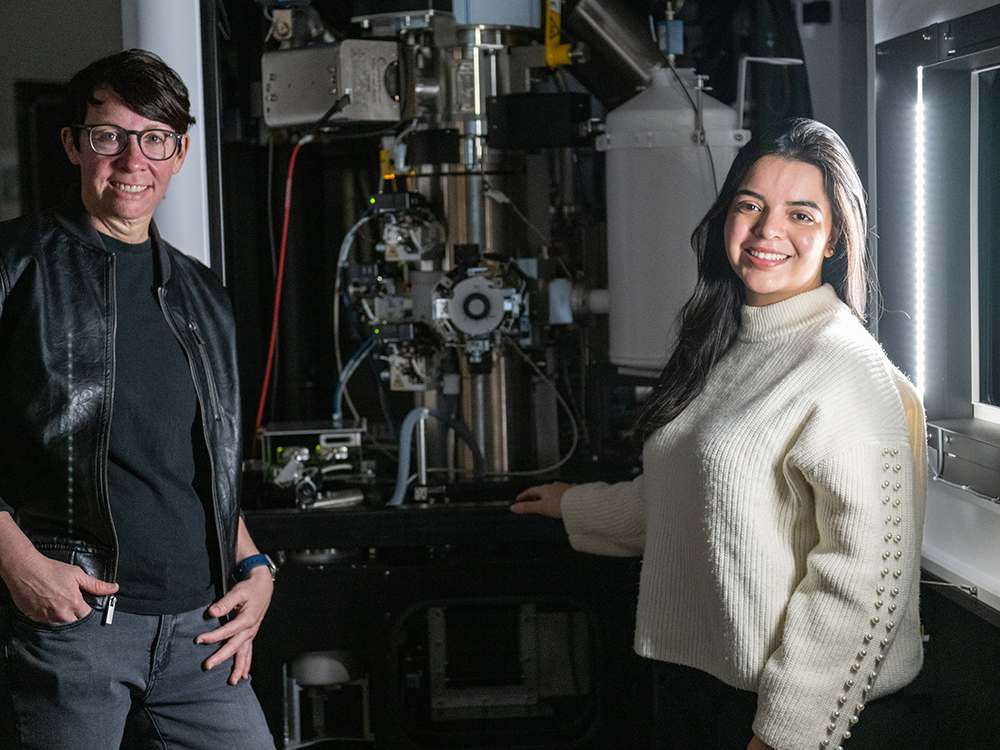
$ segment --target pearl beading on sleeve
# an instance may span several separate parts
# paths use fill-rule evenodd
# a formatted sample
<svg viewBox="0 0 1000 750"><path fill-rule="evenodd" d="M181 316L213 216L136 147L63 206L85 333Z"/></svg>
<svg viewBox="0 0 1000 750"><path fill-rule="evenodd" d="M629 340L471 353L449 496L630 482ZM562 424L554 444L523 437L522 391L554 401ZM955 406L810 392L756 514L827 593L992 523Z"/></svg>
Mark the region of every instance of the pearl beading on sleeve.
<svg viewBox="0 0 1000 750"><path fill-rule="evenodd" d="M845 681L843 694L838 697L838 708L833 711L826 729L827 738L820 742L820 750L827 750L834 741L838 742L835 750L843 750L843 746L833 736L837 733L844 706L850 702L849 693L856 687L855 676L862 671L862 665L869 655L868 647L878 636L882 620L878 613L884 611L891 618L897 610L895 599L901 591L890 577L896 581L902 576L902 570L898 568L891 572L889 567L882 567L880 574L883 582L876 587L874 605L875 613L869 621L870 629L864 635L856 660L850 667L851 676ZM899 546L902 540L899 528L903 520L899 513L902 485L900 477L903 467L899 461L899 447L885 447L882 451L883 460L882 469L883 478L880 486L883 506L889 511L884 520L884 550L881 555L885 565L900 561L903 555ZM855 725L865 707L864 701L878 676L878 669L892 641L891 635L896 623L890 619L883 624L884 634L879 641L879 651L874 658L875 663L861 691L862 700L856 703L848 719L849 725ZM848 726L839 735L845 741L852 736Z"/></svg>

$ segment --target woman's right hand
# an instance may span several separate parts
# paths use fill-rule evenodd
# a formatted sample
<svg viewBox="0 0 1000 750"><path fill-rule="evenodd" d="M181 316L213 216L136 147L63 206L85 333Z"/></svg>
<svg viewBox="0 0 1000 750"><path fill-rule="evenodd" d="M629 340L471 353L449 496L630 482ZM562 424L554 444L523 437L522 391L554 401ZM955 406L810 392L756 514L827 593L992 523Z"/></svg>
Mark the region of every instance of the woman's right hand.
<svg viewBox="0 0 1000 750"><path fill-rule="evenodd" d="M7 583L13 603L30 620L52 626L62 625L80 619L90 613L91 609L80 592L85 591L98 596L109 595L117 592L119 586L89 576L79 567L47 558L39 553L16 568L13 575Z"/></svg>
<svg viewBox="0 0 1000 750"><path fill-rule="evenodd" d="M510 509L514 513L535 513L554 518L562 518L561 506L563 494L573 485L561 482L555 482L526 489L518 495Z"/></svg>
<svg viewBox="0 0 1000 750"><path fill-rule="evenodd" d="M99 596L112 594L118 591L118 585L91 577L79 567L48 558L41 554L15 524L8 513L0 512L0 576L6 584L14 604L27 618L36 622L54 626L69 623L85 616L92 610L83 598L81 590Z"/></svg>

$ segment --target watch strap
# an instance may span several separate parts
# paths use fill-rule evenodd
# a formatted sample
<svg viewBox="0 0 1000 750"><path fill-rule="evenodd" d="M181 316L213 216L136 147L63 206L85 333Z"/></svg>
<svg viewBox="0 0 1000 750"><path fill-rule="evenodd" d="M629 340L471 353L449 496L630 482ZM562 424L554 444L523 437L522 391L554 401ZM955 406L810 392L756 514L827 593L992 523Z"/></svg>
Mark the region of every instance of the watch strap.
<svg viewBox="0 0 1000 750"><path fill-rule="evenodd" d="M247 577L252 569L262 566L266 566L271 570L272 578L274 577L275 567L270 558L264 553L249 556L245 558L237 564L234 573L235 581L242 581Z"/></svg>

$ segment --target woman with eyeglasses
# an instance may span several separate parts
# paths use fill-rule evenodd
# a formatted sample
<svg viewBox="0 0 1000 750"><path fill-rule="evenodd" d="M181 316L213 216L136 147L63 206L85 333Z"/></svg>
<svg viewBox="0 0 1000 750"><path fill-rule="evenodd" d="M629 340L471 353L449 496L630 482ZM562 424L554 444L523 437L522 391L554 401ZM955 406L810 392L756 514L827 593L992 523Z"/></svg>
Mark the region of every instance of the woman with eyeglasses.
<svg viewBox="0 0 1000 750"><path fill-rule="evenodd" d="M274 743L248 680L253 640L272 596L274 564L255 547L239 515L240 409L232 311L224 288L213 272L168 244L158 233L151 217L188 154L190 116L187 89L176 73L152 53L132 49L94 62L74 76L68 88L74 118L62 131L62 145L82 180L65 203L0 225L0 749L93 750L172 747L273 749Z"/></svg>
<svg viewBox="0 0 1000 750"><path fill-rule="evenodd" d="M638 433L644 438L643 475L627 483L550 484L523 491L511 509L562 518L574 548L599 555L643 556L634 646L655 672L655 749L767 750L884 749L924 747L926 740L899 690L913 680L922 664L918 595L926 454L922 407L918 396L863 326L867 302L865 196L851 156L836 132L811 120L796 120L774 139L756 139L741 150L715 203L692 235L700 266L696 289L681 313L678 342L640 418Z"/></svg>

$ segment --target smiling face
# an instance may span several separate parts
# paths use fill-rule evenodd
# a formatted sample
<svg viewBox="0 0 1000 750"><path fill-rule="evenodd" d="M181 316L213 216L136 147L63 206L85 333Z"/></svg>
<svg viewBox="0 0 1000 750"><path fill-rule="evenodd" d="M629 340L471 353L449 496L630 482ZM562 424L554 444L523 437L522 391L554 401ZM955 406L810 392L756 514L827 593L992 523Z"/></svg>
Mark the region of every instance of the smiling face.
<svg viewBox="0 0 1000 750"><path fill-rule="evenodd" d="M86 131L80 131L76 140L70 128L63 128L62 135L64 147L71 162L81 167L83 202L97 230L128 243L142 243L148 236L148 227L155 208L164 196L172 176L181 169L190 138L184 134L176 155L164 161L152 161L142 154L136 138L129 135L126 149L113 157L96 154L90 145ZM149 120L127 108L113 92L103 89L95 92L95 99L103 101L99 106L89 105L84 124L113 124L129 130L141 131L151 128L173 130L164 123Z"/></svg>
<svg viewBox="0 0 1000 750"><path fill-rule="evenodd" d="M728 261L745 286L747 305L758 306L773 304L820 286L823 260L834 255L832 211L824 187L822 174L818 168L805 162L787 160L777 156L764 156L753 165L730 206L725 225L725 242Z"/></svg>

